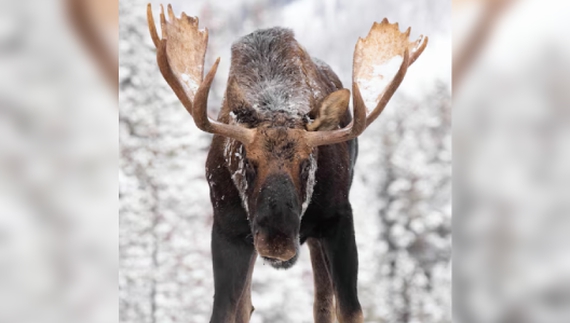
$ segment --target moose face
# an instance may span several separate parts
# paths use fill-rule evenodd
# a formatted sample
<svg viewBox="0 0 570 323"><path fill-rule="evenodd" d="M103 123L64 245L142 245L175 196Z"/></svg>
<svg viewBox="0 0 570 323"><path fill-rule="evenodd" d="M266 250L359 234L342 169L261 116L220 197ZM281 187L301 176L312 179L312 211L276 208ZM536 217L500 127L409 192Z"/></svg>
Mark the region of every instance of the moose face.
<svg viewBox="0 0 570 323"><path fill-rule="evenodd" d="M267 260L275 267L286 268L293 264L297 258L299 246L299 230L302 215L309 203L313 190L316 167L316 150L305 142L303 135L304 130L290 129L282 127L262 127L257 127L257 132L255 138L251 144L246 146L243 158L243 170L247 184L246 201L249 212L250 222L255 247L260 256Z"/></svg>
<svg viewBox="0 0 570 323"><path fill-rule="evenodd" d="M317 146L312 143L306 134L333 130L338 128L341 118L346 114L350 92L344 89L332 93L320 102L316 102L313 108L308 104L300 111L293 113L287 108L292 104L301 105L309 101L293 97L293 87L286 89L283 84L274 85L267 89L231 81L226 93L226 101L229 123L245 129L251 133L248 139L240 142L229 140L225 153L234 182L240 193L243 204L247 211L255 247L258 253L275 267L286 268L294 264L297 257L299 246L299 233L301 218L309 204L315 182L315 175L317 164Z"/></svg>
<svg viewBox="0 0 570 323"><path fill-rule="evenodd" d="M227 141L235 145L226 150L226 157L235 176L232 177L240 193L244 205L247 211L255 247L259 255L278 268L287 268L296 262L299 246L299 233L301 218L311 199L317 166L318 150L308 137L309 133L330 131L338 128L341 118L347 113L349 90L340 90L330 94L312 109L304 109L309 112L303 118L292 114L281 106L290 103L285 99L279 101L285 91L272 89L273 93L261 92L267 95L254 95L237 86L230 86L227 91L226 102L232 111L229 115L232 123L251 131L250 140L238 144L234 141Z"/></svg>

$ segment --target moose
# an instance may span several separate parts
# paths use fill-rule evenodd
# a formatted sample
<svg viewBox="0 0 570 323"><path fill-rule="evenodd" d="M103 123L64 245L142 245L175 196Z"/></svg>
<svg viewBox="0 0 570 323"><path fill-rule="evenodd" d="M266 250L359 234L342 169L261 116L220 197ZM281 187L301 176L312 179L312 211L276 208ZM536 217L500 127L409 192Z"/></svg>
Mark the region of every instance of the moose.
<svg viewBox="0 0 570 323"><path fill-rule="evenodd" d="M427 36L409 42L410 28L402 34L397 24L391 24L385 19L380 23L374 23L367 37L358 39L354 53L352 94L353 114L348 110L351 93L327 64L311 56L295 39L292 30L277 27L256 31L237 40L231 47L231 64L223 103L217 118L208 116L208 94L219 63L219 57L203 78L204 62L208 39L208 29L198 29L199 19L182 13L180 18L175 16L171 6L167 7L168 21L162 6L160 16L161 38L156 29L150 3L147 8L147 18L151 37L156 49L158 67L164 78L193 119L198 129L214 134L206 163L206 177L209 184L213 215L211 242L215 293L211 323L248 323L254 309L251 300L251 283L254 264L258 255L275 268L284 269L293 266L298 258L300 245L307 242L310 252L314 282L314 321L320 323L332 323L335 317L342 323L363 322L363 315L357 294L358 259L351 205L348 197L353 177L358 148L357 138L380 114L402 81L410 65L420 56L427 44Z"/></svg>

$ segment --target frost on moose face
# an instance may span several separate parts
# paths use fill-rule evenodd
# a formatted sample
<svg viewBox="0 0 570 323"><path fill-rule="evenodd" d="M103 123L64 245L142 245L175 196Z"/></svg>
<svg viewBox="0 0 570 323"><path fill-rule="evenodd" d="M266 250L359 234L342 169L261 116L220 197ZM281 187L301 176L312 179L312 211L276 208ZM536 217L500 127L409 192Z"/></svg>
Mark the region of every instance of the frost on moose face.
<svg viewBox="0 0 570 323"><path fill-rule="evenodd" d="M295 202L286 202L300 206L295 210L299 217L303 215L309 205L315 183L315 175L317 167L316 151L294 137L297 132L293 132L293 136L289 136L289 132L281 128L276 129L261 129L259 139L248 147L233 139L225 139L224 157L232 179L239 193L244 208L250 219L254 214L259 203L262 203L260 195L262 191L274 185L273 178L278 177L285 177L291 185Z"/></svg>

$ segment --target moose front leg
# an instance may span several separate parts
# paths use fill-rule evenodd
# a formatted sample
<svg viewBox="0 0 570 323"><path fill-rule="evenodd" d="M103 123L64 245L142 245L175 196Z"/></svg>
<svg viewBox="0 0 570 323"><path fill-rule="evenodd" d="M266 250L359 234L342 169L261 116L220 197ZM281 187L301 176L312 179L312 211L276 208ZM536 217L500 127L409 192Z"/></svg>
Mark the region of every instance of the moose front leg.
<svg viewBox="0 0 570 323"><path fill-rule="evenodd" d="M237 310L236 315L235 323L248 323L254 310L251 299L251 282L252 278L253 270L257 256L255 253L251 260L246 283L239 302Z"/></svg>
<svg viewBox="0 0 570 323"><path fill-rule="evenodd" d="M334 226L322 240L325 253L329 260L336 300L337 309L336 310L337 318L340 323L363 323L363 316L357 293L358 256L355 239L351 207L349 206L339 211L338 220Z"/></svg>
<svg viewBox="0 0 570 323"><path fill-rule="evenodd" d="M314 297L313 314L315 323L332 323L334 319L334 294L330 271L328 262L320 241L314 238L309 238L307 241L310 251L311 261L313 270L314 286Z"/></svg>
<svg viewBox="0 0 570 323"><path fill-rule="evenodd" d="M215 290L213 311L210 323L241 323L244 318L243 309L238 308L244 306L243 302L247 303L247 300L240 301L242 296L249 297L248 293L246 290L256 256L253 245L241 236L234 236L224 233L218 225L214 224L212 232L212 244L211 242ZM241 317L236 318L238 311Z"/></svg>

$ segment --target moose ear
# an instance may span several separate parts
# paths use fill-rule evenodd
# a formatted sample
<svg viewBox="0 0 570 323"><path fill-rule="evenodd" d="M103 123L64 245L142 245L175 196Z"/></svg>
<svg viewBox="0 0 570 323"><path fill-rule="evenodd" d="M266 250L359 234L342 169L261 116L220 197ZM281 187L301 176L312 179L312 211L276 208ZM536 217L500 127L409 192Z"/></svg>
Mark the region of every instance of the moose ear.
<svg viewBox="0 0 570 323"><path fill-rule="evenodd" d="M329 94L322 102L316 113L316 117L314 121L306 126L308 131L325 131L337 129L343 116L347 112L350 96L350 91L347 89L341 89Z"/></svg>

